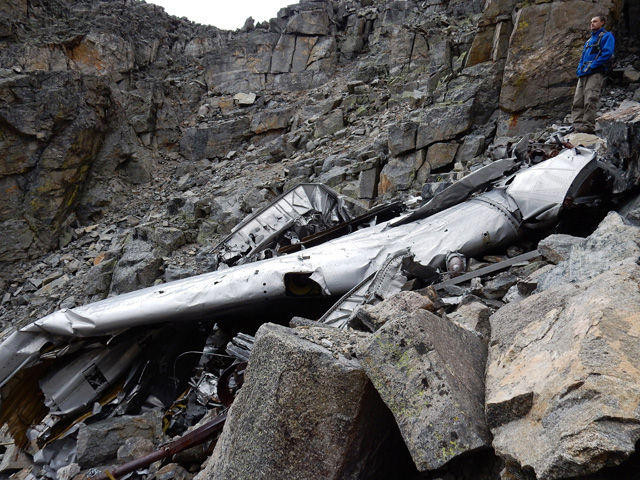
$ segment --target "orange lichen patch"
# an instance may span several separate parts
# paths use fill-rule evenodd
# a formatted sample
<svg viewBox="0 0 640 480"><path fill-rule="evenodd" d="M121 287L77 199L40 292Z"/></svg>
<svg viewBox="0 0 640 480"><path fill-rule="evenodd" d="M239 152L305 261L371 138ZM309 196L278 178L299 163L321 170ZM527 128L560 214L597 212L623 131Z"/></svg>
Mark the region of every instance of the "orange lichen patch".
<svg viewBox="0 0 640 480"><path fill-rule="evenodd" d="M3 189L4 193L3 194L4 198L7 198L20 193L20 190L17 184L12 184L10 185L9 185Z"/></svg>
<svg viewBox="0 0 640 480"><path fill-rule="evenodd" d="M521 114L520 113L516 113L516 114L511 115L510 122L509 120L509 125L510 127L514 127L517 125L519 118Z"/></svg>
<svg viewBox="0 0 640 480"><path fill-rule="evenodd" d="M380 178L379 184L378 186L379 194L383 194L390 190L392 186L392 183L390 179L385 175L381 175Z"/></svg>
<svg viewBox="0 0 640 480"><path fill-rule="evenodd" d="M94 43L84 41L69 51L69 56L74 62L95 68L98 73L104 72L105 68L101 56Z"/></svg>
<svg viewBox="0 0 640 480"><path fill-rule="evenodd" d="M101 252L94 258L93 263L94 267L95 266L100 264L104 259L106 255L106 252Z"/></svg>

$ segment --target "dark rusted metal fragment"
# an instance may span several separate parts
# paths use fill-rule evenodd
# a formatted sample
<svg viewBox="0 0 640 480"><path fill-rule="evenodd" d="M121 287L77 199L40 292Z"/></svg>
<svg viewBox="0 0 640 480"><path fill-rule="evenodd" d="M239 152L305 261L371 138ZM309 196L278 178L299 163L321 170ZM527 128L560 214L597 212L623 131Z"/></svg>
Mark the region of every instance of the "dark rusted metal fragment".
<svg viewBox="0 0 640 480"><path fill-rule="evenodd" d="M227 414L224 412L213 420L187 434L180 438L165 445L158 450L150 454L117 467L111 471L107 471L99 475L92 477L87 477L87 480L113 480L145 467L156 461L163 459L201 443L223 428Z"/></svg>

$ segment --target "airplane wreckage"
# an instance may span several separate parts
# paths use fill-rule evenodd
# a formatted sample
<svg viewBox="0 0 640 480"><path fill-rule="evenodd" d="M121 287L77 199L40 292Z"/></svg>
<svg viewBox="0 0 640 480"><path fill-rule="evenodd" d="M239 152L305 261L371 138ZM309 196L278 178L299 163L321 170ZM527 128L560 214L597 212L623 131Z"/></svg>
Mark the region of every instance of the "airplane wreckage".
<svg viewBox="0 0 640 480"><path fill-rule="evenodd" d="M410 278L421 278L425 286L442 280L445 273L464 274L466 259L515 242L527 229L554 226L565 212L575 207L598 205L611 198L610 186L617 170L587 148L558 148L548 160L535 155L501 158L459 180L408 214L399 202L379 207L355 217L340 196L321 184L301 184L238 225L212 252L219 262L217 271L132 292L80 307L57 311L14 332L0 346L0 415L19 447L36 446L41 449L33 460L49 465L52 479L56 468L73 461L73 426L79 422L137 411L145 404L165 408L165 427L180 433L206 412L207 406L222 406L215 391L222 372L233 362L248 360L252 331L266 321L287 322L296 315L339 328L355 326L355 313L362 304L378 302L399 291ZM189 395L196 411L187 412L193 419L180 427L175 402L185 404Z"/></svg>

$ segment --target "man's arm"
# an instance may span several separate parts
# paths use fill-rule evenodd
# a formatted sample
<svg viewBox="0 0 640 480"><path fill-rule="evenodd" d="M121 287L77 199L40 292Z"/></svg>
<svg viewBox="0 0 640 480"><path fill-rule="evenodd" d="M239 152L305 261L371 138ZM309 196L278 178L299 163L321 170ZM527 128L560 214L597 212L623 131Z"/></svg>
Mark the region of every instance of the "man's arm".
<svg viewBox="0 0 640 480"><path fill-rule="evenodd" d="M587 48L588 41L583 47L583 48L578 66L576 70L576 73L578 77L585 74L585 72L583 72L584 67Z"/></svg>
<svg viewBox="0 0 640 480"><path fill-rule="evenodd" d="M592 62L591 66L590 71L594 71L600 67L604 66L607 62L613 55L615 46L615 40L613 34L607 31L603 36L601 42L601 51L597 58Z"/></svg>

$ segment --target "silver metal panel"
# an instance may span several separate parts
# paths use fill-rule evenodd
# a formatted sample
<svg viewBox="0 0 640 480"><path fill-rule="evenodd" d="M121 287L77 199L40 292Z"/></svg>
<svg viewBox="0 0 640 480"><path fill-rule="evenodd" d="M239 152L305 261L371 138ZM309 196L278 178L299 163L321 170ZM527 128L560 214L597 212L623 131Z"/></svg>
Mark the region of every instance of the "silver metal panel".
<svg viewBox="0 0 640 480"><path fill-rule="evenodd" d="M517 173L507 188L507 193L515 200L525 221L534 218L546 219L556 214L562 206L568 191L577 174L586 166L595 159L595 152L584 148L577 148L564 150L555 157Z"/></svg>
<svg viewBox="0 0 640 480"><path fill-rule="evenodd" d="M40 386L45 398L45 405L50 408L50 414L67 414L75 412L86 407L93 401L123 373L127 370L140 352L136 339L132 339L127 342L122 342L112 348L102 345L98 348L89 349L83 354L45 378L41 380Z"/></svg>
<svg viewBox="0 0 640 480"><path fill-rule="evenodd" d="M12 376L24 367L31 365L36 360L40 357L41 350L47 343L54 343L55 338L44 331L29 332L25 331L16 331L4 340L0 346L0 387L4 385Z"/></svg>
<svg viewBox="0 0 640 480"><path fill-rule="evenodd" d="M504 215L495 215L495 208L484 202L471 200L425 219L394 228L388 228L385 222L292 255L264 260L140 290L72 309L64 309L53 313L25 327L19 334L26 332L75 337L102 335L137 326L180 320L192 320L217 315L255 311L268 300L285 297L284 275L288 273L310 273L328 295L343 295L365 278L379 269L389 255L407 247L421 264L436 266L442 263L447 252L456 250L472 256L490 245L513 240L517 234L513 220ZM0 346L0 384L27 363L36 359L38 355L30 355L12 362L10 344ZM485 194L508 206L508 201L502 192L496 191Z"/></svg>
<svg viewBox="0 0 640 480"><path fill-rule="evenodd" d="M355 287L343 297L326 313L317 321L338 328L346 328L354 317L358 307L366 303L371 304L379 303L399 291L408 279L402 272L402 262L404 258L412 256L406 248L386 260L379 270Z"/></svg>
<svg viewBox="0 0 640 480"><path fill-rule="evenodd" d="M467 256L472 256L490 247L510 242L517 238L519 224L513 213L517 211L515 203L507 197L503 190L494 190L480 195L466 202L433 215L423 220L392 228L404 229L412 224L416 230L403 236L402 241L408 248L390 256L391 260L413 253L416 262L433 267L442 268L448 253L455 251ZM403 282L394 279L404 278L398 270L395 275L385 276L384 265L377 275L363 282L341 299L320 321L341 328L346 327L358 306L368 302L375 294L383 294L384 298L400 291ZM388 265L394 265L389 260ZM416 238L421 241L415 243Z"/></svg>

